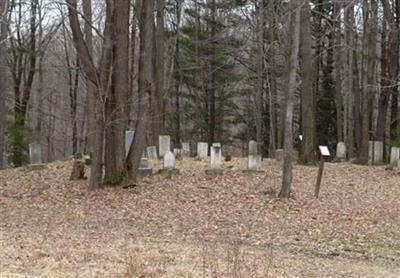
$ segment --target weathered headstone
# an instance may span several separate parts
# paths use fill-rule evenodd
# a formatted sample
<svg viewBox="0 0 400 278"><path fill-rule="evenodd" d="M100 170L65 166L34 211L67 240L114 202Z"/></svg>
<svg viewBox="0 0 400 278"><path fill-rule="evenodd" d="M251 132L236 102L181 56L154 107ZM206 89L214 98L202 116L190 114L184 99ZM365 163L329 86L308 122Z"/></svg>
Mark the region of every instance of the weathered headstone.
<svg viewBox="0 0 400 278"><path fill-rule="evenodd" d="M216 170L221 168L222 162L222 152L221 147L217 146L212 146L210 152L210 167L212 170Z"/></svg>
<svg viewBox="0 0 400 278"><path fill-rule="evenodd" d="M188 142L182 142L182 155L185 156L190 156L191 151L190 150L190 143Z"/></svg>
<svg viewBox="0 0 400 278"><path fill-rule="evenodd" d="M396 147L392 147L391 150L390 159L390 163L391 165L396 166L399 164L400 160L400 148Z"/></svg>
<svg viewBox="0 0 400 278"><path fill-rule="evenodd" d="M212 143L212 145L213 147L217 147L222 148L222 146L220 142L216 142Z"/></svg>
<svg viewBox="0 0 400 278"><path fill-rule="evenodd" d="M134 137L135 131L129 130L127 131L125 131L125 155L127 158L129 150L132 144Z"/></svg>
<svg viewBox="0 0 400 278"><path fill-rule="evenodd" d="M148 176L152 174L152 170L149 166L148 159L147 157L143 155L141 158L138 170L139 170L139 174L142 176Z"/></svg>
<svg viewBox="0 0 400 278"><path fill-rule="evenodd" d="M261 167L262 161L261 155L250 155L248 156L247 165L247 170L250 171L260 171Z"/></svg>
<svg viewBox="0 0 400 278"><path fill-rule="evenodd" d="M36 143L31 143L32 144L29 144L30 165L42 165L42 160L41 145Z"/></svg>
<svg viewBox="0 0 400 278"><path fill-rule="evenodd" d="M202 142L198 142L197 147L197 154L198 158L202 159L207 158L208 158L208 143Z"/></svg>
<svg viewBox="0 0 400 278"><path fill-rule="evenodd" d="M178 148L175 148L174 147L173 152L175 156L183 154L182 153L182 149Z"/></svg>
<svg viewBox="0 0 400 278"><path fill-rule="evenodd" d="M166 170L171 170L175 169L175 157L174 155L171 151L167 151L164 156L163 159L163 168Z"/></svg>
<svg viewBox="0 0 400 278"><path fill-rule="evenodd" d="M248 151L247 168L248 171L260 171L261 167L262 160L261 149L261 145L255 141L254 140L250 140L252 141L249 141Z"/></svg>
<svg viewBox="0 0 400 278"><path fill-rule="evenodd" d="M347 153L346 146L344 142L338 142L336 150L336 159L340 161L345 161L346 159Z"/></svg>
<svg viewBox="0 0 400 278"><path fill-rule="evenodd" d="M379 164L383 163L383 142L377 141L369 141L369 164Z"/></svg>
<svg viewBox="0 0 400 278"><path fill-rule="evenodd" d="M170 144L171 146L170 140L170 136L168 135L160 135L159 138L159 155L160 157L164 157L164 156L167 152L171 150Z"/></svg>
<svg viewBox="0 0 400 278"><path fill-rule="evenodd" d="M150 146L148 147L147 148L147 155L149 160L156 160L158 159L156 146Z"/></svg>

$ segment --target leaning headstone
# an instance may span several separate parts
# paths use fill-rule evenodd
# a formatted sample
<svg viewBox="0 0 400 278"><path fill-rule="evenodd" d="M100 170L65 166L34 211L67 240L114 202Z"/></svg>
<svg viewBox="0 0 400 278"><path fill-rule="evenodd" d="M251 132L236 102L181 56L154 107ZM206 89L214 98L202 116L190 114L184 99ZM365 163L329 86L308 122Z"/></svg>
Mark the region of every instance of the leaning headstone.
<svg viewBox="0 0 400 278"><path fill-rule="evenodd" d="M159 138L159 155L160 157L164 157L165 154L169 151L170 151L170 136L168 135L160 135Z"/></svg>
<svg viewBox="0 0 400 278"><path fill-rule="evenodd" d="M377 141L369 141L369 164L379 164L383 163L383 142Z"/></svg>
<svg viewBox="0 0 400 278"><path fill-rule="evenodd" d="M169 151L167 151L164 156L163 159L163 166L164 170L171 170L175 169L175 157L173 153Z"/></svg>
<svg viewBox="0 0 400 278"><path fill-rule="evenodd" d="M190 150L190 143L188 142L182 142L182 156L190 156L191 151Z"/></svg>
<svg viewBox="0 0 400 278"><path fill-rule="evenodd" d="M345 161L346 159L347 153L346 146L344 142L338 142L336 150L336 159L339 161Z"/></svg>
<svg viewBox="0 0 400 278"><path fill-rule="evenodd" d="M36 143L32 143L30 144L29 145L29 149L30 163L30 167L34 169L38 169L43 168L44 165L42 161L41 150L41 145Z"/></svg>
<svg viewBox="0 0 400 278"><path fill-rule="evenodd" d="M127 158L129 150L132 144L134 137L134 135L135 131L129 130L127 131L125 131L125 155Z"/></svg>
<svg viewBox="0 0 400 278"><path fill-rule="evenodd" d="M156 146L150 146L148 147L147 148L147 155L149 160L156 160L158 159Z"/></svg>
<svg viewBox="0 0 400 278"><path fill-rule="evenodd" d="M199 142L197 145L197 155L199 159L209 158L208 157L208 143L203 142Z"/></svg>
<svg viewBox="0 0 400 278"><path fill-rule="evenodd" d="M396 166L399 164L400 160L400 148L396 147L392 147L391 150L390 159L390 163L391 165Z"/></svg>

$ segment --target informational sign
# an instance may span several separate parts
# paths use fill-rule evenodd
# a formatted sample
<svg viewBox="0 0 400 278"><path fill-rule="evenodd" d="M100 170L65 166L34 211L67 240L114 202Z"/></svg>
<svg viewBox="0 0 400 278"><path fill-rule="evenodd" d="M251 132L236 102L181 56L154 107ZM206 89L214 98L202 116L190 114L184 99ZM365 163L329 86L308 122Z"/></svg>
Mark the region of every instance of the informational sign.
<svg viewBox="0 0 400 278"><path fill-rule="evenodd" d="M327 146L319 146L319 150L322 156L330 157L328 156L330 156L330 152Z"/></svg>

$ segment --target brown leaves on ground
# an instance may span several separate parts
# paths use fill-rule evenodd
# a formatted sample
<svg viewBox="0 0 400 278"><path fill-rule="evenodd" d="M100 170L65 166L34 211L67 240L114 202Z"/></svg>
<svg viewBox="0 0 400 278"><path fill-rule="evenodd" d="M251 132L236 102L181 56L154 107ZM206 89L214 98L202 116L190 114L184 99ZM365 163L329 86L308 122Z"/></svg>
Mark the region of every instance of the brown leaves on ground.
<svg viewBox="0 0 400 278"><path fill-rule="evenodd" d="M272 159L263 162L264 173L242 173L246 162L242 159L235 159L225 163L223 174L206 175L207 162L186 158L176 163L180 171L168 178L161 174L144 178L136 189L108 188L95 192L87 192L87 181L69 181L72 162L58 162L50 164L44 169L34 171L24 167L0 172L0 277L15 277L19 275L53 277L237 277L361 277L398 277L400 270L400 177L394 170L388 171L383 167L369 167L346 164L326 164L321 187L320 199L314 200L313 194L317 173L317 167L294 166L294 192L289 200L276 199L281 179L281 165ZM153 165L155 173L161 166L158 162Z"/></svg>

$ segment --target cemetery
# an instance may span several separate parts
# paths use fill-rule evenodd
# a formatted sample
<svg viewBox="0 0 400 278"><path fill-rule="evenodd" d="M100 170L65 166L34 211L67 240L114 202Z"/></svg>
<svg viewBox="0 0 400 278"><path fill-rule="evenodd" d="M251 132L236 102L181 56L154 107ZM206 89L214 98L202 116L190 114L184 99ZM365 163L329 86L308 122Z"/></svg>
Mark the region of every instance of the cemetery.
<svg viewBox="0 0 400 278"><path fill-rule="evenodd" d="M0 173L1 219L2 230L0 259L10 272L43 274L48 273L48 277L63 277L72 273L85 276L124 275L128 272L156 274L168 268L169 277L179 277L185 273L191 273L197 277L206 269L219 267L220 274L231 266L230 254L240 261L241 268L252 268L251 277L264 277L268 271L275 278L291 274L302 276L304 268L312 268L314 273L334 275L338 263L347 274L365 277L372 273L380 277L391 277L399 271L400 254L398 232L400 228L399 148L392 148L389 165L382 165L380 143L370 142L371 166L361 166L346 161L344 142L338 143L336 154L324 146L320 147L323 168L295 165L292 197L284 202L276 198L280 185L282 160L261 157L259 144L255 141L248 141L247 157L234 157L229 161L224 160L226 146L218 142L210 145L199 141L195 154L190 151L189 143L182 144L182 148L172 148L169 136L163 135L159 141L160 155L155 145L146 147L138 167L142 182L136 187L127 189L107 187L97 192L87 192L85 179L69 179L71 167L83 157L46 164L41 163L40 145L30 144L31 165L27 168L8 169ZM134 131L127 131L126 151L132 143ZM82 241L90 243L90 249L75 244ZM64 234L67 229L78 236L71 237ZM157 263L165 260L172 262L162 266ZM40 242L31 240L32 236L40 237ZM89 267L89 263L94 257L96 264ZM353 258L348 261L338 260L346 257ZM88 166L81 162L82 166L89 172ZM315 270L315 263L323 265ZM32 169L32 165L43 165ZM70 251L65 253L66 244ZM314 250L312 256L307 250Z"/></svg>

